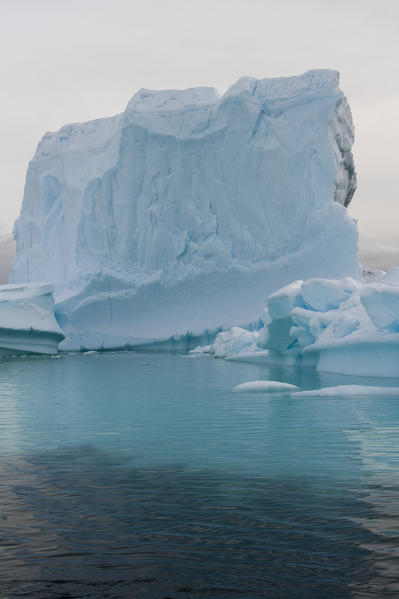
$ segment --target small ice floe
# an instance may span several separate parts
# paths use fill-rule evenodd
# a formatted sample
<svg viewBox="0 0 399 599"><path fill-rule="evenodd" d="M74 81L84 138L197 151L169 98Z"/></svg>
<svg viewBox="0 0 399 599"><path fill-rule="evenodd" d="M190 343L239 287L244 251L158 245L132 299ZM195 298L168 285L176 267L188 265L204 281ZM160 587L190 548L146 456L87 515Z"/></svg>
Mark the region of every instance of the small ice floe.
<svg viewBox="0 0 399 599"><path fill-rule="evenodd" d="M236 386L233 390L233 392L266 393L288 393L292 392L299 391L300 388L294 385L286 383L276 381L260 380L252 381L245 382Z"/></svg>
<svg viewBox="0 0 399 599"><path fill-rule="evenodd" d="M297 398L301 398L348 396L385 396L395 396L399 398L399 387L386 387L374 386L352 385L341 385L339 386L327 387L314 390L305 390L292 393L292 397Z"/></svg>

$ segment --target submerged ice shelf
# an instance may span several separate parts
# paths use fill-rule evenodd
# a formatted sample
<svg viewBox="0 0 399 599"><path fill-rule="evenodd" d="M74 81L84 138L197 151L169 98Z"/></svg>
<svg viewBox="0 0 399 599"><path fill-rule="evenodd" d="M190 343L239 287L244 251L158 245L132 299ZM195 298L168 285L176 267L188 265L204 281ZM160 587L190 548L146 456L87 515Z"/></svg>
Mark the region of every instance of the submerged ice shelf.
<svg viewBox="0 0 399 599"><path fill-rule="evenodd" d="M35 353L52 354L57 352L58 344L64 339L64 335L54 317L52 286L48 284L25 284L13 285L0 285L0 356L27 353Z"/></svg>
<svg viewBox="0 0 399 599"><path fill-rule="evenodd" d="M354 194L356 179L351 151L354 135L350 109L338 85L338 73L320 69L295 77L257 80L243 77L220 98L213 88L161 91L139 90L121 115L81 124L73 124L44 136L28 168L22 212L15 226L17 256L10 279L14 282L52 281L54 287L56 316L67 337L62 347L73 349L119 348L196 335L258 320L268 294L298 277L362 277L357 252L357 228L345 209Z"/></svg>

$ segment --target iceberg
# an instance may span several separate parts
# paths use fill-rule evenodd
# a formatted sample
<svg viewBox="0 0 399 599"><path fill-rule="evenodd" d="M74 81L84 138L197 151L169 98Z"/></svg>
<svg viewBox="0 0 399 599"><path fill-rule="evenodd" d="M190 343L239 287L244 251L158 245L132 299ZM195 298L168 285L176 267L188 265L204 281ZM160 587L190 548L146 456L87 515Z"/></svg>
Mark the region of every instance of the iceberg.
<svg viewBox="0 0 399 599"><path fill-rule="evenodd" d="M320 371L349 375L399 378L399 268L393 268L375 282L361 283L349 277L336 280L315 278L306 281L298 280L271 294L267 300L265 314L263 318L264 326L254 333L248 333L246 347L230 343L231 337L245 339L244 332L238 332L237 328L218 334L213 344L206 348L207 353L223 356L227 359L241 361L263 361L282 364L311 366Z"/></svg>
<svg viewBox="0 0 399 599"><path fill-rule="evenodd" d="M54 287L56 317L67 337L61 348L88 350L129 347L157 343L184 343L239 325L257 322L263 311L266 296L295 279L321 277L362 279L357 250L357 227L346 211L357 185L351 149L354 133L350 108L339 86L339 73L329 70L313 70L299 76L257 80L244 76L220 97L213 88L137 92L121 115L62 127L57 133L45 133L28 168L22 210L13 230L18 248L10 280L16 283L51 281Z"/></svg>
<svg viewBox="0 0 399 599"><path fill-rule="evenodd" d="M51 354L57 353L58 345L65 337L55 318L53 309L54 303L52 286L48 284L7 284L0 286L0 356L24 354L28 353Z"/></svg>

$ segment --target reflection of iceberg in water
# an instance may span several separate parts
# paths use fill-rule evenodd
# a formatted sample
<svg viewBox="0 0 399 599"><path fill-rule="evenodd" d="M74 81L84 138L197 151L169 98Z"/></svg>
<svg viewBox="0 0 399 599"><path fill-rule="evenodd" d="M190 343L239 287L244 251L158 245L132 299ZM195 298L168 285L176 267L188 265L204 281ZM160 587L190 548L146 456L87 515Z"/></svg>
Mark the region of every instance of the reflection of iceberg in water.
<svg viewBox="0 0 399 599"><path fill-rule="evenodd" d="M390 423L382 424L375 423L370 419L371 410L362 413L359 407L359 417L363 422L364 426L355 430L345 430L348 439L357 444L359 449L359 454L367 479L367 492L363 500L373 507L374 516L363 518L354 516L352 520L374 535L374 541L362 545L362 549L369 551L370 569L375 575L367 583L367 588L363 589L357 584L353 587L354 597L399 597L399 423L395 423L394 417ZM381 410L381 402L378 403L380 414L375 410L376 417L387 418L390 402L386 401L383 406L387 409ZM392 407L397 403L392 401Z"/></svg>

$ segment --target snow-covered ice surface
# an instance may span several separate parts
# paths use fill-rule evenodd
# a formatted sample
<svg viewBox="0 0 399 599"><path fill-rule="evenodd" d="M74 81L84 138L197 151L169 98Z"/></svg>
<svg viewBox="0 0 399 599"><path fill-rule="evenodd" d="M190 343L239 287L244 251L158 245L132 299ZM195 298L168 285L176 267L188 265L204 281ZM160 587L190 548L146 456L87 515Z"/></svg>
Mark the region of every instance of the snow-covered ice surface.
<svg viewBox="0 0 399 599"><path fill-rule="evenodd" d="M340 386L326 387L314 390L310 390L300 391L292 393L292 397L296 398L319 397L338 397L359 396L368 397L372 396L383 397L391 396L399 398L399 387L386 387L357 385L338 385Z"/></svg>
<svg viewBox="0 0 399 599"><path fill-rule="evenodd" d="M39 353L52 354L57 352L58 344L65 338L55 318L54 313L53 287L49 284L9 284L0 286L0 355L6 355L18 353Z"/></svg>
<svg viewBox="0 0 399 599"><path fill-rule="evenodd" d="M122 114L81 124L68 125L43 137L29 166L21 215L14 227L18 254L11 273L12 282L50 281L54 284L57 319L68 337L62 347L79 349L118 348L216 332L236 324L246 325L260 317L267 295L296 278L362 276L357 253L357 228L345 210L356 188L356 179L351 150L354 137L350 108L338 85L338 72L320 69L294 77L259 80L243 77L220 98L213 88L159 91L139 90Z"/></svg>
<svg viewBox="0 0 399 599"><path fill-rule="evenodd" d="M236 386L233 390L234 392L251 393L283 393L298 392L299 388L295 385L277 381L259 380L251 381L245 382Z"/></svg>
<svg viewBox="0 0 399 599"><path fill-rule="evenodd" d="M244 340L246 332L237 327L218 335L213 343L205 351L214 355L217 347L218 355L237 360L262 360L274 363L311 366L321 371L341 374L378 377L399 377L399 268L394 268L376 282L365 284L348 277L336 280L315 278L304 281L298 280L271 294L267 300L267 308L263 316L264 326L257 332L249 333L245 347L232 343L232 338Z"/></svg>

